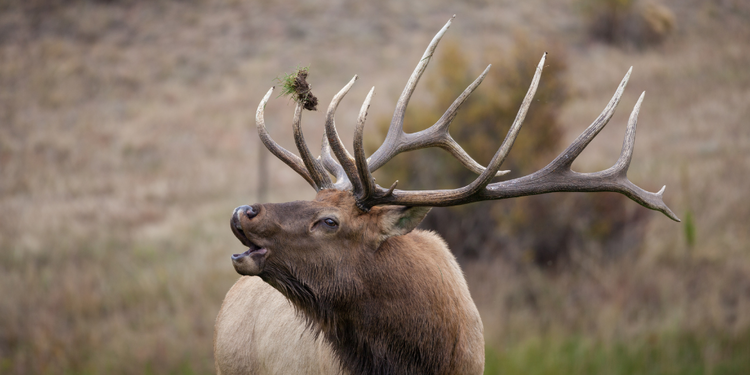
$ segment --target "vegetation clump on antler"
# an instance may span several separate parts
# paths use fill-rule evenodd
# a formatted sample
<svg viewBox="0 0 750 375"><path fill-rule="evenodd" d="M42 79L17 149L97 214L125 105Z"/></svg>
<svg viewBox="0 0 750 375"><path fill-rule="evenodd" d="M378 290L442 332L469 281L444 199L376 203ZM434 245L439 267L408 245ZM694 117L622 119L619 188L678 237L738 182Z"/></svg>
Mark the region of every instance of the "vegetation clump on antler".
<svg viewBox="0 0 750 375"><path fill-rule="evenodd" d="M302 104L304 109L311 111L317 110L318 99L312 93L310 84L306 80L309 73L309 67L302 67L289 74L285 74L282 78L275 78L283 88L280 96L287 96L291 95L291 99L295 102Z"/></svg>

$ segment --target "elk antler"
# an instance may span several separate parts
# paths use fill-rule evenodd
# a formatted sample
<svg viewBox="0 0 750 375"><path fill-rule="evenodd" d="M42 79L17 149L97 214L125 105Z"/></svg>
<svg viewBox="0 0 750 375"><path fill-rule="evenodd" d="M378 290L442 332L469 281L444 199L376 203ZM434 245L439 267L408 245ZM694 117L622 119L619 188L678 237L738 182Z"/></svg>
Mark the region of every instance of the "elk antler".
<svg viewBox="0 0 750 375"><path fill-rule="evenodd" d="M486 168L475 161L451 138L448 129L460 107L484 79L490 66L459 96L436 123L427 129L414 133L405 133L402 127L408 102L438 43L451 23L452 17L433 39L411 76L397 104L385 141L370 158L366 158L363 146L363 128L374 89L369 92L360 112L354 138L354 158L350 155L342 143L335 128L334 115L339 103L356 81L356 76L334 97L327 113L321 163L310 156L299 129L300 107L295 111L295 138L302 159L273 143L265 130L262 111L271 91L263 98L256 117L261 138L268 149L301 175L318 190L332 188L352 190L359 208L366 211L377 205L432 206L454 206L478 201L502 199L555 192L594 192L607 191L620 193L648 208L659 211L675 221L680 221L661 199L665 188L656 193L647 192L628 180L627 173L633 153L638 112L645 94L641 95L630 116L621 154L616 164L606 170L590 173L579 173L571 170L572 163L610 120L629 80L632 68L626 74L609 103L595 121L569 146L547 166L529 175L506 181L490 183L493 178L509 172L498 170L509 152L518 134L538 86L546 57L546 52L542 57L516 117L504 141ZM397 154L426 147L439 147L447 150L465 166L479 175L471 184L457 189L417 191L395 190L397 180L388 190L376 184L371 174ZM323 166L338 178L336 184L332 184L329 177L323 172ZM330 156L331 149L339 163Z"/></svg>
<svg viewBox="0 0 750 375"><path fill-rule="evenodd" d="M616 164L603 171L591 173L580 173L570 170L573 161L603 128L611 118L624 90L632 70L632 67L623 79L613 97L600 115L580 136L548 165L535 173L515 179L489 184L488 176L498 167L518 134L515 122L503 144L493 158L485 172L469 185L458 189L444 190L417 191L387 190L381 187L376 188L380 192L361 204L366 207L387 204L394 204L410 206L451 206L486 200L502 199L555 192L596 192L607 191L620 193L648 208L659 211L675 221L680 221L661 199L665 188L656 193L648 192L635 185L627 179L627 172L633 153L637 121L637 117L645 92L640 97L631 113L621 154ZM530 98L528 93L524 103ZM536 74L541 73L539 67Z"/></svg>

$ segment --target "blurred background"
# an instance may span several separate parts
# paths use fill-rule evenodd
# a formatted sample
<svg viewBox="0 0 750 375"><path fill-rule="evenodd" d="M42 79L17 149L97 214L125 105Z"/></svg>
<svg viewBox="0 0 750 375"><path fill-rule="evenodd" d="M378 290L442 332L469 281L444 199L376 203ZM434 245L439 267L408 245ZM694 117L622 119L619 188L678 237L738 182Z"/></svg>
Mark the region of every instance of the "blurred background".
<svg viewBox="0 0 750 375"><path fill-rule="evenodd" d="M261 147L254 129L254 109L275 78L302 66L310 66L309 80L323 107L355 73L361 77L338 110L337 121L343 140L351 139L357 112L370 86L377 86L365 136L370 153L381 143L399 93L432 37L453 14L457 16L413 97L406 119L407 131L430 126L488 63L494 68L454 121L451 133L483 165L503 140L543 52L549 52L539 91L506 167L519 177L545 166L599 115L630 66L635 68L615 117L574 164L575 171L590 172L610 167L618 157L630 109L645 89L630 180L651 192L666 186L665 201L683 221L678 224L617 194L556 194L433 210L422 225L443 234L462 265L485 325L487 374L750 374L750 149L750 3L744 0L528 0L406 1L74 0L1 0L0 17L0 374L213 374L212 326L224 295L238 277L228 257L242 248L227 226L233 207L256 202L312 199L315 193L301 178ZM398 178L402 188L460 187L473 176L441 150L422 150L398 156L375 176L385 185ZM292 150L292 102L280 97L267 104L266 119L273 139ZM322 110L304 113L303 128L312 148L318 148L325 116Z"/></svg>

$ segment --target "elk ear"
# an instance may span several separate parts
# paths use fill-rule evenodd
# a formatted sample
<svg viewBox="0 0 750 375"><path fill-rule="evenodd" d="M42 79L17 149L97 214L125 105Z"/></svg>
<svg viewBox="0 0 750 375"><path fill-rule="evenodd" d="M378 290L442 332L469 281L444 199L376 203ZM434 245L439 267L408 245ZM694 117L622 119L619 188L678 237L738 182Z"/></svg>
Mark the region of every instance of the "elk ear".
<svg viewBox="0 0 750 375"><path fill-rule="evenodd" d="M417 207L395 206L386 206L382 208L379 220L380 229L385 238L406 234L410 232L417 227L431 209L431 207Z"/></svg>

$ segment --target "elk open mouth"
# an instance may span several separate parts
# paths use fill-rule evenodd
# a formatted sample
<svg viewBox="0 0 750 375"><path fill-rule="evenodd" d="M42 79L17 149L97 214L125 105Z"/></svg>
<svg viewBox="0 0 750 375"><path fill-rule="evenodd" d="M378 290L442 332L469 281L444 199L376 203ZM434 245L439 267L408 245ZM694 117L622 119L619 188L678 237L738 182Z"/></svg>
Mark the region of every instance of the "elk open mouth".
<svg viewBox="0 0 750 375"><path fill-rule="evenodd" d="M243 245L247 246L248 250L242 253L234 254L232 256L232 261L237 261L245 257L254 255L259 256L265 255L267 253L267 249L257 245L251 241L245 233L240 223L240 220L237 214L237 210L236 209L230 223L232 230L235 235Z"/></svg>
<svg viewBox="0 0 750 375"><path fill-rule="evenodd" d="M270 253L265 247L261 247L249 241L245 238L242 242L249 247L244 253L234 254L231 257L232 263L236 271L240 274L250 276L259 275L264 269L266 259Z"/></svg>
<svg viewBox="0 0 750 375"><path fill-rule="evenodd" d="M250 245L247 251L237 254L233 254L232 257L233 260L238 260L247 256L260 255L264 255L268 252L266 248L262 248L248 241L249 245Z"/></svg>
<svg viewBox="0 0 750 375"><path fill-rule="evenodd" d="M258 275L263 271L266 259L270 254L268 249L255 243L249 239L253 236L253 232L247 232L241 223L246 219L252 219L258 214L252 207L246 206L242 206L235 209L230 222L232 231L242 244L249 248L244 252L232 255L231 258L234 268L239 274L250 276Z"/></svg>
<svg viewBox="0 0 750 375"><path fill-rule="evenodd" d="M256 255L257 256L261 256L267 254L267 249L263 247L257 245L249 240L239 225L233 225L234 233L243 245L247 246L248 250L242 253L234 254L232 256L232 261L237 261L244 257Z"/></svg>

